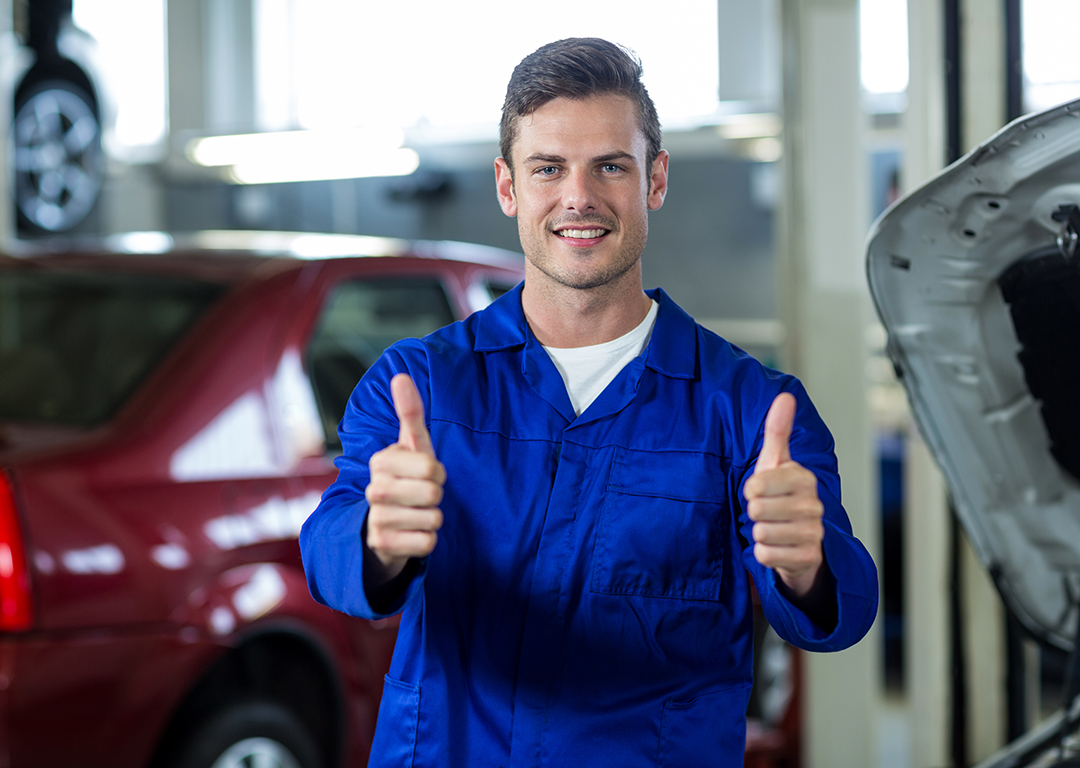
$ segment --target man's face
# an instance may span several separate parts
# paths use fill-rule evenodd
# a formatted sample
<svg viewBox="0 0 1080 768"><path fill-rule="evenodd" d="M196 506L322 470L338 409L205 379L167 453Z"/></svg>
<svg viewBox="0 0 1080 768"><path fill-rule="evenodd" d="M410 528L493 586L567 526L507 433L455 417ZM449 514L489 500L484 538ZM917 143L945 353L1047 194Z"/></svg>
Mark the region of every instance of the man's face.
<svg viewBox="0 0 1080 768"><path fill-rule="evenodd" d="M503 157L496 160L497 191L504 214L517 217L520 238L527 261L527 277L578 289L598 288L627 275L640 281L640 257L647 240L647 212L661 207L666 191L668 155L663 150L650 167L646 167L646 141L640 129L634 103L625 96L609 94L580 99L557 98L519 120L512 152L514 176Z"/></svg>

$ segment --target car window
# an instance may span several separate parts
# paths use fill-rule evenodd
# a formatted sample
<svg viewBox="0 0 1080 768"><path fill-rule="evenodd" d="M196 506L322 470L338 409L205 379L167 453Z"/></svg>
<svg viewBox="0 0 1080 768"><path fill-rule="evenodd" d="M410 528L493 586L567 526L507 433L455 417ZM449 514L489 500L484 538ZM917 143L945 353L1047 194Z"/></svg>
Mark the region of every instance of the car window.
<svg viewBox="0 0 1080 768"><path fill-rule="evenodd" d="M403 338L424 336L455 320L444 287L434 278L393 277L344 282L333 290L320 318L308 349L307 361L329 449L341 450L337 430L349 398L359 379L388 346Z"/></svg>
<svg viewBox="0 0 1080 768"><path fill-rule="evenodd" d="M488 281L486 287L492 301L496 300L506 293L513 289L516 285L507 283Z"/></svg>
<svg viewBox="0 0 1080 768"><path fill-rule="evenodd" d="M49 422L83 426L97 424L112 414L189 327L225 289L221 286L190 280L148 275L0 270L0 418L36 422Z"/></svg>

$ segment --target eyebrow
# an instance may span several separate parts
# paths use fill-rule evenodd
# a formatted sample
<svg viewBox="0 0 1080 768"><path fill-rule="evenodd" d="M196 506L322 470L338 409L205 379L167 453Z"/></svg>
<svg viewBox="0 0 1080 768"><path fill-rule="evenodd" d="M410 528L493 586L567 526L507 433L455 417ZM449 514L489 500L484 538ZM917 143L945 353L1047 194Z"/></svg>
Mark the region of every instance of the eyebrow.
<svg viewBox="0 0 1080 768"><path fill-rule="evenodd" d="M592 158L591 162L596 163L610 162L616 160L626 160L635 161L634 156L624 151L617 151ZM562 156L537 153L525 158L524 162L527 163L539 162L544 163L565 163L566 159Z"/></svg>
<svg viewBox="0 0 1080 768"><path fill-rule="evenodd" d="M616 160L625 160L636 161L636 158L632 155L623 151L619 151L600 156L593 159L593 162L608 162Z"/></svg>

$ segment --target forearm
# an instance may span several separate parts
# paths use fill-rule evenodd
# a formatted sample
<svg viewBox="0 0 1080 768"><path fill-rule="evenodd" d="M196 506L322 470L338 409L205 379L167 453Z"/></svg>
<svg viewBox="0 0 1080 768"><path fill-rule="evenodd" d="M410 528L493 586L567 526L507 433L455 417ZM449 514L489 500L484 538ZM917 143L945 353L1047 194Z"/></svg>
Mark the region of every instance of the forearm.
<svg viewBox="0 0 1080 768"><path fill-rule="evenodd" d="M831 632L835 629L838 617L838 608L835 579L824 559L813 574L804 574L798 579L786 579L780 572L776 572L776 582L779 593L795 607L801 611L823 631Z"/></svg>

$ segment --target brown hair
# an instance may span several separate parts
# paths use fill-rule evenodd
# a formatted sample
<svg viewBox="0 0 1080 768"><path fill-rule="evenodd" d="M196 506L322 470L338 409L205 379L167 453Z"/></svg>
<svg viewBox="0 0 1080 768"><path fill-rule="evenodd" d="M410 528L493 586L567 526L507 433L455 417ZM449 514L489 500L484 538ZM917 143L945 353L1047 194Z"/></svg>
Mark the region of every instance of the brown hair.
<svg viewBox="0 0 1080 768"><path fill-rule="evenodd" d="M526 57L517 65L508 84L500 125L500 151L513 175L512 148L516 138L518 118L531 114L547 103L557 98L584 99L595 95L616 94L626 96L637 105L640 125L647 145L647 170L661 151L661 130L656 108L641 80L642 66L636 55L628 49L600 38L569 38L545 45Z"/></svg>

